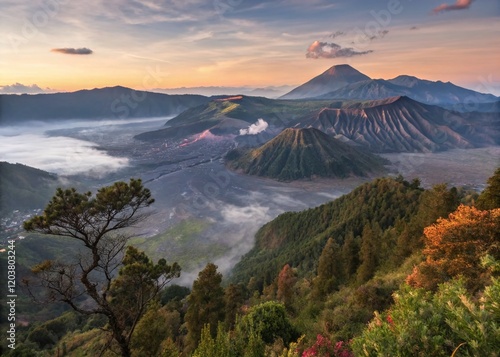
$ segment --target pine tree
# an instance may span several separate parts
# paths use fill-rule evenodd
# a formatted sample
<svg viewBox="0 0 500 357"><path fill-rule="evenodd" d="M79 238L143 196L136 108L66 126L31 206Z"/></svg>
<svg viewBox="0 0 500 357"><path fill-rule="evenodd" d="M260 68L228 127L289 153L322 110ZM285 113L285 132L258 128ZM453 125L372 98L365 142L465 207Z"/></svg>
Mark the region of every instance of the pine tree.
<svg viewBox="0 0 500 357"><path fill-rule="evenodd" d="M360 251L360 256L361 264L357 271L357 279L358 283L363 283L367 281L372 278L374 274L378 264L377 257L377 238L374 231L370 225L366 224L364 227L362 235L362 241Z"/></svg>
<svg viewBox="0 0 500 357"><path fill-rule="evenodd" d="M342 256L340 247L333 238L329 238L325 246L322 251L318 264L317 276L314 281L313 295L317 297L323 297L337 289L339 285L343 280L343 275Z"/></svg>
<svg viewBox="0 0 500 357"><path fill-rule="evenodd" d="M161 289L173 279L180 275L180 268L178 264L167 265L165 259L160 259L156 265L142 252L126 244L130 233L127 229L136 225L148 216L142 211L154 202L149 189L143 187L141 180L132 179L127 183L121 181L100 189L94 196L91 192L79 193L75 188L64 190L59 188L41 215L36 216L23 223L26 230L63 237L77 241L83 245L75 263L70 263L72 257L65 257L64 261L45 261L32 268L35 278L23 280L26 286L34 296L49 302L58 301L66 303L74 310L84 315L98 315L107 317L107 331L118 345L122 356L131 356L130 344L133 333L149 304L156 299Z"/></svg>
<svg viewBox="0 0 500 357"><path fill-rule="evenodd" d="M205 325L209 324L211 336L215 337L217 328L219 321L224 321L224 291L221 285L222 275L217 270L217 266L210 262L199 274L197 280L194 281L192 291L188 298L188 308L185 316L185 320L188 331L187 340L187 347L188 351L193 351L196 347L200 339L202 330Z"/></svg>
<svg viewBox="0 0 500 357"><path fill-rule="evenodd" d="M359 246L356 240L352 231L349 231L347 234L342 247L341 256L342 263L344 271L344 275L346 279L350 279L356 272L359 265Z"/></svg>
<svg viewBox="0 0 500 357"><path fill-rule="evenodd" d="M224 294L225 306L225 324L228 329L233 329L236 319L241 307L245 301L245 288L240 284L231 284L226 287Z"/></svg>

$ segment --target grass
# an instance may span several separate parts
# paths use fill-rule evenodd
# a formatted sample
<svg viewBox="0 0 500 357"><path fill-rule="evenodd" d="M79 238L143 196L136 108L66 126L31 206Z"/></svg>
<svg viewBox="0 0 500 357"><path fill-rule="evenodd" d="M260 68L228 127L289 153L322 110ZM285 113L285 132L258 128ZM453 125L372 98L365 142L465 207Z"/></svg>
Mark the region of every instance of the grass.
<svg viewBox="0 0 500 357"><path fill-rule="evenodd" d="M206 220L192 218L184 220L175 225L166 231L153 237L145 238L144 237L131 239L129 244L133 245L146 252L147 255L155 261L161 258L165 258L167 263L178 262L184 271L194 269L207 262L223 256L230 248L226 245L203 237L202 233L209 229L212 224Z"/></svg>

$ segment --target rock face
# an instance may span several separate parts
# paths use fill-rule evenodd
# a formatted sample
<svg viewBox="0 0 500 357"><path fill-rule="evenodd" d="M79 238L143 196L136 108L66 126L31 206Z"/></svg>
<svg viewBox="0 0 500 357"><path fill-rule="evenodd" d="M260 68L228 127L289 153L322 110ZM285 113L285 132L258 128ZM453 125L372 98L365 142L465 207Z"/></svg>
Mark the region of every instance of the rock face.
<svg viewBox="0 0 500 357"><path fill-rule="evenodd" d="M360 150L348 144L342 142L314 128L302 129L287 128L279 135L257 149L249 150L234 150L228 153L226 160L229 167L236 170L240 170L248 174L262 176L287 181L317 176L324 177L345 177L353 175L364 176L372 172L383 170L384 160L377 156Z"/></svg>
<svg viewBox="0 0 500 357"><path fill-rule="evenodd" d="M326 71L293 90L281 97L281 99L300 99L317 97L336 90L348 85L361 81L370 80L370 78L348 65L345 64L333 66Z"/></svg>
<svg viewBox="0 0 500 357"><path fill-rule="evenodd" d="M446 110L437 106L423 104L404 96L388 98L383 100L360 103L342 108L324 108L300 119L295 122L295 127L312 127L336 137L341 137L345 141L351 141L377 152L431 152L457 148L470 148L496 145L500 144L500 121L497 113L460 113Z"/></svg>

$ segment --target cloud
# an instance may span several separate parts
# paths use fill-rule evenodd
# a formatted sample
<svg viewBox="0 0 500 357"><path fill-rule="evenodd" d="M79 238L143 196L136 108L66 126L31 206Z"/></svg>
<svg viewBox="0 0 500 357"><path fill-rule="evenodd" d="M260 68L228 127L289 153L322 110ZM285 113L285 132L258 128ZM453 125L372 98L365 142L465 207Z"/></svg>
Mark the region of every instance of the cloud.
<svg viewBox="0 0 500 357"><path fill-rule="evenodd" d="M443 4L433 9L433 13L438 13L443 11L456 10L460 10L467 9L471 6L472 0L457 0L456 3L451 5L447 4Z"/></svg>
<svg viewBox="0 0 500 357"><path fill-rule="evenodd" d="M256 122L257 123L252 124L246 129L240 129L240 135L255 135L261 132L266 130L268 128L269 124L261 118Z"/></svg>
<svg viewBox="0 0 500 357"><path fill-rule="evenodd" d="M315 41L308 48L306 53L306 57L315 59L322 58L354 57L353 56L368 54L374 51L371 50L363 51L357 51L352 48L342 48L339 44L325 42Z"/></svg>
<svg viewBox="0 0 500 357"><path fill-rule="evenodd" d="M65 54L78 55L89 55L93 53L94 52L90 49L86 48L55 48L50 50L52 51L50 52L56 52Z"/></svg>
<svg viewBox="0 0 500 357"><path fill-rule="evenodd" d="M327 37L329 37L333 39L337 37L339 37L344 35L346 34L342 31L337 31L333 33L332 33Z"/></svg>
<svg viewBox="0 0 500 357"><path fill-rule="evenodd" d="M45 123L34 122L21 126L0 127L0 140L2 144L0 148L0 156L4 162L20 163L47 171L63 175L82 174L91 177L100 177L129 166L128 158L110 156L106 151L99 149L97 144L87 141L61 136L49 136L41 133L56 127Z"/></svg>
<svg viewBox="0 0 500 357"><path fill-rule="evenodd" d="M43 89L37 85L36 84L28 85L24 85L20 83L14 83L16 84L0 86L0 94L34 94L52 92L54 91L49 88Z"/></svg>
<svg viewBox="0 0 500 357"><path fill-rule="evenodd" d="M387 30L382 30L384 31L380 31L375 35L371 36L370 35L369 40L372 41L376 39L383 38L390 32Z"/></svg>

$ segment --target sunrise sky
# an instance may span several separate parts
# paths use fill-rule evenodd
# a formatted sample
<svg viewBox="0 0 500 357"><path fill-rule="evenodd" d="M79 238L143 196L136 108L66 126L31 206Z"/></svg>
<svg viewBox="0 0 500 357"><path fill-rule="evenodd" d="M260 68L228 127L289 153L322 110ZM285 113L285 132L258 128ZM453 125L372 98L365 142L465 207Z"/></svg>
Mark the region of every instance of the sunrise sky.
<svg viewBox="0 0 500 357"><path fill-rule="evenodd" d="M301 84L335 64L347 63L371 77L390 79L402 73L425 79L449 81L479 91L500 94L500 0L353 0L337 1L315 0L144 0L1 0L0 5L0 93L64 91L119 85L140 89L210 86L261 86Z"/></svg>

